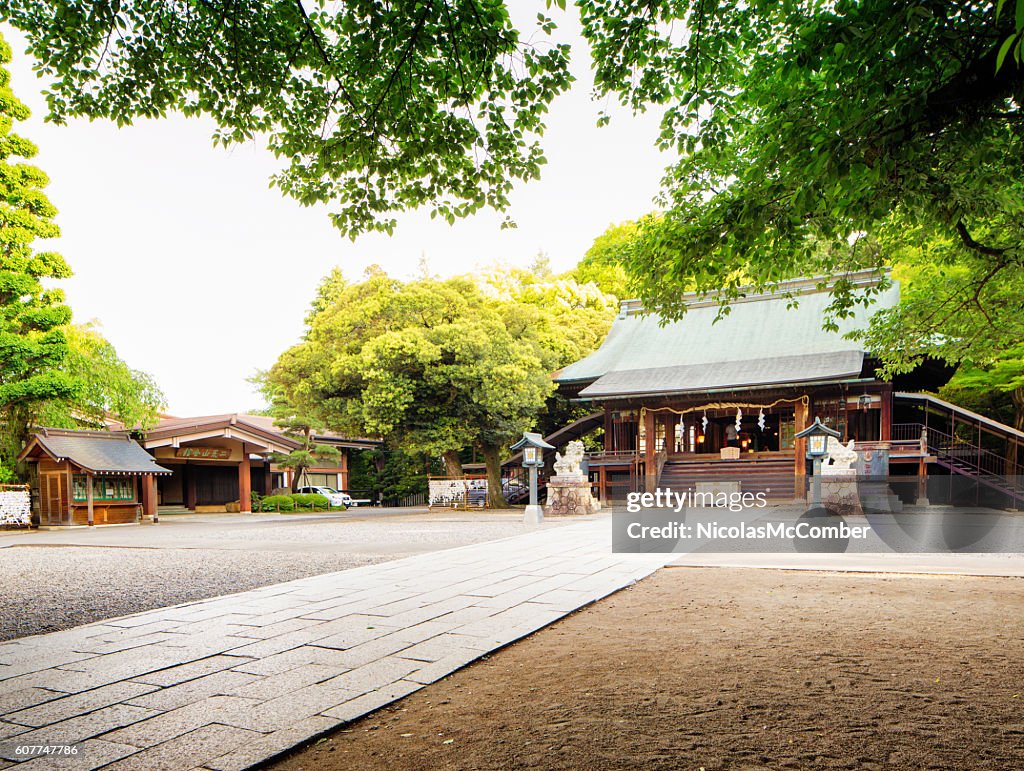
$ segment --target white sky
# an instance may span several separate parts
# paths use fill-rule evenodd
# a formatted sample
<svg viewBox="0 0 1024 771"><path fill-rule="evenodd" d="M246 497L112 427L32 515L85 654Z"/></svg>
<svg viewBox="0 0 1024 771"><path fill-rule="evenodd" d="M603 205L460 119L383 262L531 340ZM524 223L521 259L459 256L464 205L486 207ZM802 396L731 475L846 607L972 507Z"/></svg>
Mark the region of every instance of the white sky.
<svg viewBox="0 0 1024 771"><path fill-rule="evenodd" d="M575 15L558 13L556 19L574 41L574 89L554 102L544 143L549 161L539 182L519 185L512 197L511 215L520 227L502 232L502 215L486 211L450 226L419 211L401 216L394 236L366 235L353 242L332 229L325 207L303 208L267 184L279 164L260 144L225 149L212 147L210 122L176 116L119 130L113 123L77 121L61 128L43 122L45 106L21 36L6 26L1 30L15 51L11 86L34 114L15 129L41 147L35 162L52 178L47 195L58 209L62 237L56 245L76 274L63 284L78 323L95 319L129 365L152 373L167 396L172 415L198 415L247 410L262 403L245 379L270 364L301 335L303 319L317 283L335 264L351 279L358 279L367 265L377 262L398 278L415 276L421 255L426 255L431 271L448 277L490 263L527 266L540 250L547 254L556 270L570 269L607 225L649 212L668 158L654 150L658 119L652 114L636 116L590 100L589 58L579 38ZM602 105L614 115L610 126L598 129L594 123Z"/></svg>

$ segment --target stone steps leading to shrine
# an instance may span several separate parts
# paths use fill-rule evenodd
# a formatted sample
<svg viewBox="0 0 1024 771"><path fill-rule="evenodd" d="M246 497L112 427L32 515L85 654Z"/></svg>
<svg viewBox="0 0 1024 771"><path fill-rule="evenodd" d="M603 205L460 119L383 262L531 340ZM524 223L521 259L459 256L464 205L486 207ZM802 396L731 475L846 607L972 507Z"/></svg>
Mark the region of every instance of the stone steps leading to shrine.
<svg viewBox="0 0 1024 771"><path fill-rule="evenodd" d="M714 459L705 461L694 460L680 461L670 461L666 463L659 478L658 487L680 491L697 488L698 483L738 482L740 492L763 493L769 500L793 500L796 491L793 460L788 458L731 461Z"/></svg>

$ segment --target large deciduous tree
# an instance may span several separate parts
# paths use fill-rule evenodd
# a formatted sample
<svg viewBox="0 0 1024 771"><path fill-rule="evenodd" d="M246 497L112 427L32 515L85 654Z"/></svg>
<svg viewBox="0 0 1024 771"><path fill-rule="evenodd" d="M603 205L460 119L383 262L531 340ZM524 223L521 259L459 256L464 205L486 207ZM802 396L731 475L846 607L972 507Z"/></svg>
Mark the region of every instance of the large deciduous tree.
<svg viewBox="0 0 1024 771"><path fill-rule="evenodd" d="M1024 18L1023 4L986 3L940 1L909 4L892 0L824 2L635 2L582 4L586 33L593 43L599 94L615 93L638 110L655 104L665 108L660 145L681 155L666 177L662 216L643 221L639 239L628 255L629 267L646 302L671 317L684 312L680 290L719 291L726 302L752 285L761 289L793 275L839 275L848 269L886 266L886 252L870 248L871 238L895 222L955 239L959 256L972 267L962 286L998 279L1021 268L1024 119L1021 110L1024 76L1017 47ZM853 300L849 283L837 283L834 309L841 315Z"/></svg>
<svg viewBox="0 0 1024 771"><path fill-rule="evenodd" d="M504 3L491 0L426 0L419 2L292 0L89 0L73 3L41 3L34 0L9 0L0 7L0 17L25 32L40 69L52 82L48 95L51 119L64 121L73 116L104 117L124 124L174 111L211 117L217 124L215 140L226 145L266 134L271 149L285 164L274 180L280 189L303 204L330 203L335 224L348 234L393 229L397 211L422 205L450 221L486 206L504 210L513 181L535 178L545 160L538 141L550 101L569 86L568 46L551 42L552 20L542 17L523 34L514 26Z"/></svg>
<svg viewBox="0 0 1024 771"><path fill-rule="evenodd" d="M28 117L29 109L11 91L6 63L11 60L10 46L0 37L0 481L14 475L14 460L42 405L72 398L79 393L79 383L65 369L70 349L64 329L72 316L60 289L44 287L44 280L66 278L71 272L62 257L51 251L35 251L35 241L56 238L60 232L53 221L56 211L43 192L49 178L39 169L25 162L38 152L34 144L12 131L13 124Z"/></svg>
<svg viewBox="0 0 1024 771"><path fill-rule="evenodd" d="M331 427L346 432L385 438L391 446L444 459L449 474L462 473L457 453L464 447L476 446L486 462L492 505L504 505L499 467L507 445L535 424L553 390L550 372L596 347L611 316L609 300L596 289L557 279L537 284L528 272L437 280L429 278L403 283L374 268L362 283L345 284L328 278L334 289L326 293L333 301L313 316L304 340L281 356L267 376L267 383L301 411L314 412ZM571 317L576 324L561 323Z"/></svg>

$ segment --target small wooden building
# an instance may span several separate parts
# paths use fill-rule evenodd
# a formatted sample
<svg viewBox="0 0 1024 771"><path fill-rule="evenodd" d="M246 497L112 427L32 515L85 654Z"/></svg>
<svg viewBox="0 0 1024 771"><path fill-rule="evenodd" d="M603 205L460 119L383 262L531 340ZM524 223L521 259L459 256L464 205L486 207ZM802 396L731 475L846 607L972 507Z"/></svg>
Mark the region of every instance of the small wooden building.
<svg viewBox="0 0 1024 771"><path fill-rule="evenodd" d="M18 459L30 463L33 494L33 507L40 526L57 526L134 523L157 512L156 477L172 473L157 464L153 457L126 433L51 429L44 429L31 437Z"/></svg>

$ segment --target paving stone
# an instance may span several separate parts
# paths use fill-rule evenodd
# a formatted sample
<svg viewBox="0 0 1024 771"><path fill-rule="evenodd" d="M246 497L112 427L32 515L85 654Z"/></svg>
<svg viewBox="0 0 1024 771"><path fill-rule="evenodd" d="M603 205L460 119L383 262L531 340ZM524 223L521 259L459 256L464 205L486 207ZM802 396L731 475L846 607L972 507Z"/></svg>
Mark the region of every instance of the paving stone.
<svg viewBox="0 0 1024 771"><path fill-rule="evenodd" d="M0 721L0 741L28 732L30 729L24 726L16 724L8 723L4 721Z"/></svg>
<svg viewBox="0 0 1024 771"><path fill-rule="evenodd" d="M156 690L156 686L129 682L120 682L54 700L26 709L6 715L4 720L33 727L38 727L55 723L114 704L120 703L149 692Z"/></svg>
<svg viewBox="0 0 1024 771"><path fill-rule="evenodd" d="M236 627L245 633L240 636L250 637L256 639L265 639L272 638L285 633L293 632L308 628L317 624L316 620L301 618L290 618L273 624L262 626Z"/></svg>
<svg viewBox="0 0 1024 771"><path fill-rule="evenodd" d="M229 696L212 696L179 708L155 716L104 736L107 740L145 748L157 745L206 725L214 723L232 724L240 715L244 714L260 703L255 700Z"/></svg>
<svg viewBox="0 0 1024 771"><path fill-rule="evenodd" d="M44 769L56 771L92 771L134 753L138 752L138 748L106 741L102 739L89 739L76 745L78 752L73 755L54 755L36 758L18 766L19 771L26 769Z"/></svg>
<svg viewBox="0 0 1024 771"><path fill-rule="evenodd" d="M231 725L263 732L270 732L286 728L299 720L313 716L358 696L361 692L325 683L313 684L259 704L244 712L234 714L223 721Z"/></svg>
<svg viewBox="0 0 1024 771"><path fill-rule="evenodd" d="M177 771L202 766L208 761L225 753L260 738L260 734L230 726L213 724L200 727L185 734L135 754L106 767L110 771Z"/></svg>
<svg viewBox="0 0 1024 771"><path fill-rule="evenodd" d="M42 671L61 666L86 663L96 658L93 654L87 654L75 652L51 652L46 654L37 654L26 659L19 659L18 663L13 663L4 669L3 676L5 681L23 675ZM5 692L0 687L0 693Z"/></svg>
<svg viewBox="0 0 1024 771"><path fill-rule="evenodd" d="M254 660L238 665L233 671L266 676L276 675L306 664L320 664L342 670L348 669L340 663L342 651L335 649L306 645L261 659Z"/></svg>
<svg viewBox="0 0 1024 771"><path fill-rule="evenodd" d="M405 680L401 680L378 689L366 693L332 708L325 710L323 714L344 722L349 722L389 704L422 688L421 684Z"/></svg>
<svg viewBox="0 0 1024 771"><path fill-rule="evenodd" d="M132 678L135 681L165 687L174 685L222 670L238 666L251 660L244 657L218 655L143 674Z"/></svg>
<svg viewBox="0 0 1024 771"><path fill-rule="evenodd" d="M110 731L134 724L158 714L156 711L140 707L118 704L66 720L29 731L18 735L18 742L28 744L74 744ZM13 755L13 747L9 751L5 748L0 757L16 760L20 757ZM112 741L117 741L108 737L103 737Z"/></svg>
<svg viewBox="0 0 1024 771"><path fill-rule="evenodd" d="M403 650L401 654L403 658L426 662L434 662L453 655L457 655L466 650L471 650L479 657L480 651L476 648L465 648L459 645L454 635L442 635ZM473 638L464 637L463 639L469 640Z"/></svg>
<svg viewBox="0 0 1024 771"><path fill-rule="evenodd" d="M476 596L487 597L495 597L510 591L521 588L530 584L536 583L540 580L536 576L517 574L502 580L485 585L468 593Z"/></svg>
<svg viewBox="0 0 1024 771"><path fill-rule="evenodd" d="M231 649L231 654L260 658L283 652L310 642L311 633L306 630L298 630L267 639L242 645Z"/></svg>
<svg viewBox="0 0 1024 771"><path fill-rule="evenodd" d="M342 688L360 693L381 688L403 678L422 667L422 662L391 656L370 663L327 681L324 685Z"/></svg>
<svg viewBox="0 0 1024 771"><path fill-rule="evenodd" d="M268 677L246 676L255 681L229 689L225 693L246 698L269 700L299 689L325 681L342 673L346 669L311 663ZM229 673L228 674L241 675L241 673Z"/></svg>
<svg viewBox="0 0 1024 771"><path fill-rule="evenodd" d="M464 648L459 648L455 653L451 653L439 659L408 675L404 679L420 684L426 685L437 681L483 656L487 651Z"/></svg>
<svg viewBox="0 0 1024 771"><path fill-rule="evenodd" d="M235 692L245 687L257 683L265 679L259 676L226 670L217 672L198 678L129 700L125 703L167 711L173 710L212 696L223 695L242 695Z"/></svg>
<svg viewBox="0 0 1024 771"><path fill-rule="evenodd" d="M380 638L375 639L354 647L338 651L338 663L344 666L346 670L355 669L390 655L398 653L415 644L394 634L390 634Z"/></svg>
<svg viewBox="0 0 1024 771"><path fill-rule="evenodd" d="M174 634L165 632L159 632L153 634L135 637L130 637L112 642L92 641L87 641L74 646L77 652L97 654L108 654L162 642L174 639Z"/></svg>
<svg viewBox="0 0 1024 771"><path fill-rule="evenodd" d="M42 688L30 687L0 695L0 716L30 707L65 696L64 693Z"/></svg>
<svg viewBox="0 0 1024 771"><path fill-rule="evenodd" d="M338 726L341 721L323 716L313 716L302 720L286 728L278 730L247 742L235 750L205 763L205 768L215 771L243 771L260 762L283 753Z"/></svg>

